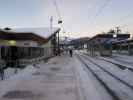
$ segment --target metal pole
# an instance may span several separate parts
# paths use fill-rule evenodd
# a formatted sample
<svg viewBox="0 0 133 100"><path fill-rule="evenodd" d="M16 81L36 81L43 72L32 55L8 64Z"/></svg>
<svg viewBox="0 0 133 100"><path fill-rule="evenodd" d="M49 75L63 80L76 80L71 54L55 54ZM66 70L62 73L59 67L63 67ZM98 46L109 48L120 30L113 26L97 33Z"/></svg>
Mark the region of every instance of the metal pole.
<svg viewBox="0 0 133 100"><path fill-rule="evenodd" d="M60 49L59 38L59 31L58 33L58 55L60 55Z"/></svg>
<svg viewBox="0 0 133 100"><path fill-rule="evenodd" d="M59 31L58 33L58 55L60 55L60 48L59 35ZM58 24L62 24L62 20L60 20L59 19ZM60 25L60 27L61 27L61 26Z"/></svg>
<svg viewBox="0 0 133 100"><path fill-rule="evenodd" d="M50 21L50 29L52 35L52 31L53 21L53 16L51 16Z"/></svg>
<svg viewBox="0 0 133 100"><path fill-rule="evenodd" d="M51 16L50 19L50 32L52 36L52 32L53 28L52 30L53 26L53 16ZM56 54L56 50L54 49L55 47L54 45L53 50L53 54ZM53 41L56 42L56 41L57 40ZM54 36L54 38L55 38L55 37ZM55 43L54 44L55 46Z"/></svg>

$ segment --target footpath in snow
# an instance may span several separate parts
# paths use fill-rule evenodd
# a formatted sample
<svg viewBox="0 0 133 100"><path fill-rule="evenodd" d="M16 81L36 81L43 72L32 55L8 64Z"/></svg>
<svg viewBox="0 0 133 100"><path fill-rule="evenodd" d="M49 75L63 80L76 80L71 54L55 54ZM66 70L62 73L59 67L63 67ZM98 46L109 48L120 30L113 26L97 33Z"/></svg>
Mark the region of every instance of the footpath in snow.
<svg viewBox="0 0 133 100"><path fill-rule="evenodd" d="M0 82L0 100L111 100L106 92L95 79L91 73L87 73L82 64L76 57L77 56L72 57L72 58L67 55L64 55L50 59L47 63L43 63L38 64L36 68L32 66L27 67L26 69L22 71L18 74L6 80Z"/></svg>

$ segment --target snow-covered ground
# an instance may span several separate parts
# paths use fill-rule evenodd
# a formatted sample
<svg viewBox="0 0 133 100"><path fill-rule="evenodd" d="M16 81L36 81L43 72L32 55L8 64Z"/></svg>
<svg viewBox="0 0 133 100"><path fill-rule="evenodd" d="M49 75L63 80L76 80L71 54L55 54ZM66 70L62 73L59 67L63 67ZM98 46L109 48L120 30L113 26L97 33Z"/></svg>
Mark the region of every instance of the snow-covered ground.
<svg viewBox="0 0 133 100"><path fill-rule="evenodd" d="M10 100L8 99L17 100L59 100L83 100L84 96L83 96L81 91L80 90L80 84L77 77L75 73L76 73L74 67L76 67L75 61L74 59L69 57L70 56L59 56L61 57L56 57L52 59L47 63L41 63L37 65L38 67L36 68L32 66L30 66L25 69L19 73L11 77L6 80L0 82L0 100Z"/></svg>
<svg viewBox="0 0 133 100"><path fill-rule="evenodd" d="M124 57L122 58L118 56L108 57L102 57L100 56L96 57L104 60L109 61L110 61L114 63L119 64L125 66L129 68L133 68L133 66L132 57L131 60L129 55L129 57L122 55ZM128 59L129 59L129 60L128 61Z"/></svg>
<svg viewBox="0 0 133 100"><path fill-rule="evenodd" d="M126 55L114 54L113 53L113 58L117 60L120 60L122 63L122 61L126 63L132 64L133 66L133 56Z"/></svg>
<svg viewBox="0 0 133 100"><path fill-rule="evenodd" d="M72 58L68 55L65 54L61 56L55 57L51 59L46 63L42 62L36 65L36 67L30 66L29 66L23 70L19 71L18 74L14 74L14 70L10 69L9 68L6 72L6 80L2 81L0 81L0 100L53 100L113 100L112 96L108 91L97 79L90 70L88 70L86 66L80 61L76 55L84 54L85 51L78 53L78 51L77 50ZM132 80L133 73L129 70L123 70L119 68L115 65L100 59L97 58L99 57L95 57L85 56L87 57L97 64L98 64L104 69L110 73L106 72L100 68L98 67L86 58L82 57L86 63L94 72L94 73L98 75L98 76L110 89L112 91L121 99L119 100L133 100L133 87L132 89L133 83L133 78ZM117 77L117 79L111 76L109 73L113 75ZM122 58L126 60L125 56ZM113 59L112 57L108 60Z"/></svg>
<svg viewBox="0 0 133 100"><path fill-rule="evenodd" d="M112 98L107 92L103 86L101 86L101 85L97 79L93 76L91 72L87 71L89 70L87 69L86 68L80 61L75 58L77 65L75 68L76 72L76 73L78 77L77 77L80 84L80 86L82 89L82 91L81 91L84 96L85 99L83 100L90 100L88 99L93 100L112 100Z"/></svg>
<svg viewBox="0 0 133 100"><path fill-rule="evenodd" d="M133 77L133 72L132 72L128 70L122 70L116 66L108 62L101 60L98 59L94 57L87 56L84 58L83 56L84 60L93 71L94 73L98 75L101 80L106 83L106 84L120 99L121 100L133 100L133 95L132 97L133 91L133 82L132 75Z"/></svg>
<svg viewBox="0 0 133 100"><path fill-rule="evenodd" d="M20 74L18 73L22 73L20 72L24 70L25 69L17 69L17 73L15 73L15 69L13 68L9 68L5 70L4 71L4 80L6 80L14 76L15 75ZM29 67L28 65L27 67ZM2 80L1 79L1 81L2 81Z"/></svg>

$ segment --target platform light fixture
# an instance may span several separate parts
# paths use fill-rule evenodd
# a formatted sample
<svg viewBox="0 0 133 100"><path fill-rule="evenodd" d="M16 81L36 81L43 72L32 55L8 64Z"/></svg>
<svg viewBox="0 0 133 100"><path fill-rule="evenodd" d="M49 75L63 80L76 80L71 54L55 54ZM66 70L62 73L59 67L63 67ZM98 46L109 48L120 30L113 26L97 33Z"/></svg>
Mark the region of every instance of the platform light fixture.
<svg viewBox="0 0 133 100"><path fill-rule="evenodd" d="M16 41L14 40L9 40L9 44L12 45L16 45Z"/></svg>
<svg viewBox="0 0 133 100"><path fill-rule="evenodd" d="M113 34L113 38L117 38L117 34Z"/></svg>

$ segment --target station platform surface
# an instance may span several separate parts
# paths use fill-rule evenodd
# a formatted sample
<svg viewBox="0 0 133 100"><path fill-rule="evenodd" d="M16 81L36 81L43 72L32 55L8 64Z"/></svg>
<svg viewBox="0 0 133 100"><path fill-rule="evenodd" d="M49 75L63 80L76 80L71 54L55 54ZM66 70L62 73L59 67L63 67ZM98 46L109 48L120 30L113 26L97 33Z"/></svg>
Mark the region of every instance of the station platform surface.
<svg viewBox="0 0 133 100"><path fill-rule="evenodd" d="M0 83L0 100L106 100L106 97L100 95L99 93L100 89L96 88L94 83L92 82L91 78L87 77L88 76L87 73L85 73L83 68L81 62L80 63L76 57L77 56L71 57L68 56L70 55L60 55L62 56L58 56L51 59L46 63L42 62L36 65L36 67L30 66L25 69L16 75L8 79L1 82Z"/></svg>

